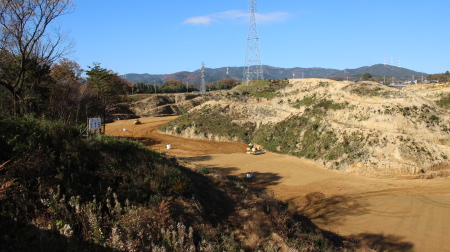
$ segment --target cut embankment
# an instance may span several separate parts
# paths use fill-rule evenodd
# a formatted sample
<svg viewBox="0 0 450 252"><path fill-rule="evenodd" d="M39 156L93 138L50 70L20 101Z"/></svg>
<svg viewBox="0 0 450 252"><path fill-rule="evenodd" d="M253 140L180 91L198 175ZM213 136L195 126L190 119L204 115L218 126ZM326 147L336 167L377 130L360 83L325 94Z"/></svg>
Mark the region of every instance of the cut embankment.
<svg viewBox="0 0 450 252"><path fill-rule="evenodd" d="M157 127L175 118L163 117L161 118L144 118L141 125L134 126L131 120L116 122L107 126L107 132L119 136L134 136L147 144L149 148L184 158L188 161L204 167L219 169L229 174L244 177L248 171L254 174L253 183L273 192L276 198L290 202L300 213L305 215L321 228L327 229L339 234L354 237L379 250L406 251L448 251L450 242L447 238L446 227L450 225L450 218L447 213L450 208L450 178L438 178L431 180L406 180L386 178L380 179L328 170L310 160L272 153L256 156L245 154L245 144L188 139L164 134L157 131ZM166 149L166 143L171 143L175 148Z"/></svg>

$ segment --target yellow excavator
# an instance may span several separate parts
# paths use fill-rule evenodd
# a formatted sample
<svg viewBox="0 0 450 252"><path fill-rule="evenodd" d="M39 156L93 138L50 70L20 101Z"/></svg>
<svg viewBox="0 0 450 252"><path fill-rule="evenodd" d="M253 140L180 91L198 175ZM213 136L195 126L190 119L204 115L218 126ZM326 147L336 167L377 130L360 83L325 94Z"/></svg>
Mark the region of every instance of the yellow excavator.
<svg viewBox="0 0 450 252"><path fill-rule="evenodd" d="M246 149L246 153L249 154L256 155L263 154L265 153L262 148L263 147L257 144L253 144L252 143L248 144L248 145Z"/></svg>

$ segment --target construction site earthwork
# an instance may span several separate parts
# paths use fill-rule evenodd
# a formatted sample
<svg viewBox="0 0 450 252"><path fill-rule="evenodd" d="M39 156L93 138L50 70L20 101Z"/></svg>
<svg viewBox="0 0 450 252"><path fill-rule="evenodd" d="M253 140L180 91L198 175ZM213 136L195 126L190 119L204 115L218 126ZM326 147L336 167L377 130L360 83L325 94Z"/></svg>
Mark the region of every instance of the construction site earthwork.
<svg viewBox="0 0 450 252"><path fill-rule="evenodd" d="M427 85L416 85L399 90L376 83L363 83L343 82L321 79L292 79L287 81L274 97L262 97L250 96L245 99L234 97L233 93L242 93L242 87L206 95L195 95L185 94L149 96L133 103L131 109L139 122L129 116L121 114L115 116L120 119L106 125L106 134L116 136L138 139L149 148L181 159L198 167L220 170L224 173L245 179L254 186L259 186L279 200L287 202L319 227L343 236L376 240L397 245L396 250L413 251L450 251L450 241L448 232L450 224L450 167L448 159L450 152L449 111L438 105L443 96L449 93L450 87ZM252 136L257 142L246 142L229 131L224 133L204 132L201 116L212 118L217 115L210 111L220 111L219 115L230 120L230 124L239 127L252 124L251 132L261 132L259 136ZM263 87L255 87L250 93L264 92ZM308 140L314 134L314 140Z"/></svg>

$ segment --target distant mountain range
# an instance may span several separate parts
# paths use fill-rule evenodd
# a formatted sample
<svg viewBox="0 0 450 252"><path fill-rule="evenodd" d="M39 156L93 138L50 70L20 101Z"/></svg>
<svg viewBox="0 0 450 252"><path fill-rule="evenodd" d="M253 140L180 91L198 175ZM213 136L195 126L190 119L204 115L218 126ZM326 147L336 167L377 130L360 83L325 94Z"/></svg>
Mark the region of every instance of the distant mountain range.
<svg viewBox="0 0 450 252"><path fill-rule="evenodd" d="M371 74L373 77L382 78L394 78L398 80L412 79L413 77L417 79L422 77L426 78L429 74L418 72L403 68L389 65L378 64L371 66L366 66L354 69L346 69L342 70L322 68L317 67L311 68L302 68L298 67L292 68L281 68L263 65L264 78L269 79L300 78L324 78L343 79L345 78L356 79L367 73ZM193 72L184 71L171 74L136 74L132 73L126 75L126 79L135 83L139 83L161 84L170 80L177 80L191 84L201 84L201 73L200 69ZM215 69L205 68L205 82L209 83L228 78L238 81L242 81L243 75L244 67L224 67Z"/></svg>

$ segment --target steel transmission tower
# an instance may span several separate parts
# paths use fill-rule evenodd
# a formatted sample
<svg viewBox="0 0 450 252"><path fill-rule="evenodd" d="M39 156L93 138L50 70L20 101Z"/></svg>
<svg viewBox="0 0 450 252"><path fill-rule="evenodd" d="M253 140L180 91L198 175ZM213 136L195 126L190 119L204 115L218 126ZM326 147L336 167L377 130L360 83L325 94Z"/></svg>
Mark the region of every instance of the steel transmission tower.
<svg viewBox="0 0 450 252"><path fill-rule="evenodd" d="M259 40L257 32L256 14L256 0L249 0L249 8L250 12L249 23L249 28L247 42L247 46L243 79L243 83L247 84L252 80L258 80L263 79L263 71L261 63L260 55Z"/></svg>
<svg viewBox="0 0 450 252"><path fill-rule="evenodd" d="M205 72L204 62L202 62L201 75L201 80L200 93L202 94L206 94L206 88L205 75L204 71Z"/></svg>

